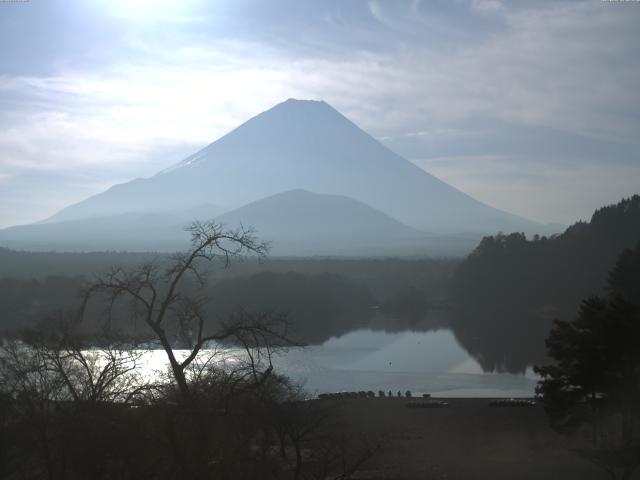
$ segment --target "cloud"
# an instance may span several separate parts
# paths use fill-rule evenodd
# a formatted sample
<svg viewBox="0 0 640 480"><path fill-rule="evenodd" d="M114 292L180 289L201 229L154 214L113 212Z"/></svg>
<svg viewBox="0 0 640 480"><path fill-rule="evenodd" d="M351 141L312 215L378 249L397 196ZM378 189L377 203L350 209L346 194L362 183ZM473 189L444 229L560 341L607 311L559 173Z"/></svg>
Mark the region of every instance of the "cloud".
<svg viewBox="0 0 640 480"><path fill-rule="evenodd" d="M545 200L537 197L540 207L523 208L531 198L515 189L505 172L533 173L526 185L554 185L561 193L569 179L564 174L582 149L586 156L591 144L579 140L592 138L639 150L640 66L640 48L635 40L639 19L626 8L603 2L543 2L527 5L485 0L460 0L453 2L327 2L325 10L295 3L295 21L274 25L270 17L249 18L253 11L278 17L272 8L239 9L234 18L228 4L224 19L234 26L221 35L191 28L212 18L211 12L188 11L189 18L158 29L151 26L166 17L167 10L158 9L149 25L129 33L126 54L90 69L75 66L83 63L61 62L54 74L0 74L0 169L6 186L23 172L51 172L101 178L91 188L113 179L150 175L212 141L254 115L289 97L324 99L375 136L392 145L397 138L418 141L410 158L427 158L432 145L446 141L452 145L483 137L486 123L562 132L577 143L570 162L559 152L544 152L558 164L557 182L549 168L542 175L533 167L543 161L516 151L500 152L499 143L489 135L477 157L499 159L501 174L484 176L485 190L505 193L488 196L461 168L480 174L473 166L479 163L461 162L459 151L437 151L437 158L453 157L450 167L434 161L425 164L470 193L508 210L513 205L539 219L550 218ZM612 185L627 193L627 182L618 183L618 174L639 181L637 169L620 166L611 169ZM603 158L598 171L593 160L578 173L586 186L588 174L598 178L617 158ZM146 2L139 2L135 10L115 12L129 21L143 21ZM575 201L568 200L565 219L578 210L578 193ZM75 186L77 196L88 192Z"/></svg>
<svg viewBox="0 0 640 480"><path fill-rule="evenodd" d="M498 0L471 0L471 8L476 11L484 13L494 13L501 10L505 7L502 1Z"/></svg>
<svg viewBox="0 0 640 480"><path fill-rule="evenodd" d="M524 125L540 126L640 145L636 133L640 128L640 121L634 113L640 104L640 92L635 87L640 79L640 64L631 61L636 48L627 41L637 24L624 11L592 3L581 2L536 9L500 10L507 29L495 32L481 43L460 44L455 52L440 52L418 42L390 52L346 50L340 58L307 55L301 59L284 50L244 41L204 42L177 46L167 52L142 43L143 60L109 66L96 75L72 70L50 77L3 77L4 90L46 104L48 108L23 117L20 125L3 129L3 142L16 135L15 127L28 137L41 135L43 130L78 141L134 145L181 142L196 145L215 139L251 115L291 96L326 99L377 135L455 128L456 123L475 118L497 119ZM368 6L380 22L404 22L410 9L381 13L390 3L371 1ZM471 5L475 8L497 10L499 4L475 1ZM613 76L610 65L618 66Z"/></svg>
<svg viewBox="0 0 640 480"><path fill-rule="evenodd" d="M393 73L380 80L396 94L395 98L374 98L373 103L380 106L380 112L389 110L390 103L406 112L406 117L415 123L426 121L437 125L485 117L524 125L548 127L577 134L602 138L640 146L636 133L640 128L640 120L635 113L640 103L640 92L635 86L640 80L640 65L635 59L640 53L636 42L629 42L639 26L638 17L600 2L555 3L545 8L513 9L500 8L500 14L505 28L497 28L481 42L459 43L454 51L441 52L417 43L403 51L378 56L377 61Z"/></svg>
<svg viewBox="0 0 640 480"><path fill-rule="evenodd" d="M179 145L190 145L194 150L214 140L254 115L291 96L305 98L348 98L348 93L371 77L383 77L382 66L367 57L351 62L335 62L320 60L290 62L275 57L268 60L243 57L231 57L222 50L192 48L175 51L173 59L162 53L166 63L144 62L134 65L120 65L98 75L69 72L53 77L9 77L0 92L23 99L16 109L2 112L0 119L0 167L47 170L123 165L151 161L148 157L159 149ZM380 94L389 88L370 82L369 92ZM342 71L339 81L329 73L337 69ZM149 175L167 165L155 165L148 171ZM246 51L255 52L251 45L245 45Z"/></svg>
<svg viewBox="0 0 640 480"><path fill-rule="evenodd" d="M604 205L615 203L624 197L638 193L638 180L640 176L640 165L619 165L567 162L550 157L543 161L524 158L514 158L508 155L500 156L471 156L435 158L416 160L414 163L479 200L537 221L571 224L578 220L589 220L594 210Z"/></svg>

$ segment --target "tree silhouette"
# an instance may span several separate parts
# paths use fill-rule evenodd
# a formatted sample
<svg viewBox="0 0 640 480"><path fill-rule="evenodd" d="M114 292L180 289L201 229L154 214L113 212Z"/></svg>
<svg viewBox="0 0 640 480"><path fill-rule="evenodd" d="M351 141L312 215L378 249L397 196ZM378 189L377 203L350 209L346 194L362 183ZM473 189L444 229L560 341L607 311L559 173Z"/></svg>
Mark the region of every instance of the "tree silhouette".
<svg viewBox="0 0 640 480"><path fill-rule="evenodd" d="M560 431L571 431L588 422L592 425L592 449L581 451L584 455L607 470L612 478L629 479L640 462L640 437L638 429L640 417L640 290L640 243L635 249L624 251L610 274L607 298L592 297L584 300L574 321L556 321L546 343L549 355L556 364L534 368L542 378L536 392L541 396L552 426Z"/></svg>
<svg viewBox="0 0 640 480"><path fill-rule="evenodd" d="M251 253L261 259L268 252L268 245L257 240L252 229L227 229L222 225L211 222L195 222L187 229L191 234L191 246L187 251L174 255L167 267L151 260L131 269L116 268L101 276L87 288L84 297L83 311L91 298L96 295L107 295L110 315L119 301L127 303L132 321L146 325L167 356L172 375L183 400L189 399L191 393L187 372L203 348L210 342L231 342L241 345L246 351L251 362L250 369L256 381L266 377L271 371L271 349L292 344L287 338L288 324L284 315L237 313L221 324L218 329L211 331L211 322L207 321L204 306L209 299L201 296L206 280L204 265L221 259L226 266L234 259ZM258 376L256 361L261 359L264 352L269 366ZM176 356L175 345L179 343L189 351L183 359ZM196 291L183 288L188 281L196 284Z"/></svg>
<svg viewBox="0 0 640 480"><path fill-rule="evenodd" d="M582 300L593 294L601 294L611 267L624 249L633 248L640 238L640 194L597 210L588 223L578 222L559 235L529 240L520 233L502 234L484 238L474 252L461 262L451 281L452 326L459 341L481 364L485 370L524 372L529 364L546 362L544 342L553 326L553 318L571 318Z"/></svg>

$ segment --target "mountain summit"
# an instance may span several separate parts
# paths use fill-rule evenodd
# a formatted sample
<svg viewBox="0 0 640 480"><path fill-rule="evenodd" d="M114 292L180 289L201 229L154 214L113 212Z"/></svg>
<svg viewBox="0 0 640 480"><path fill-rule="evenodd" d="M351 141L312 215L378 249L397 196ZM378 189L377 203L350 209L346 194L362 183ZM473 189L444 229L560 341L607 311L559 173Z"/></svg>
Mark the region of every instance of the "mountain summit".
<svg viewBox="0 0 640 480"><path fill-rule="evenodd" d="M433 233L465 232L492 233L497 231L535 230L535 224L514 215L489 207L441 181L390 150L365 132L325 102L290 99L254 117L211 144L172 167L162 171L152 177L117 185L104 192L63 210L46 221L52 222L121 214L133 211L176 211L207 203L220 205L230 209L285 191L303 189L319 193L347 196L364 203L414 228Z"/></svg>

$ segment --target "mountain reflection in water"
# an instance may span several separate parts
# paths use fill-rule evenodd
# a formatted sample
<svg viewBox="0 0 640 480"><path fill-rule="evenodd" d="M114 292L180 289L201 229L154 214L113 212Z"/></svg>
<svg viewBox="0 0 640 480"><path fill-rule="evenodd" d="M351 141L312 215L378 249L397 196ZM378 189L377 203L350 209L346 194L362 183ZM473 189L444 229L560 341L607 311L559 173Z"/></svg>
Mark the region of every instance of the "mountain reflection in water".
<svg viewBox="0 0 640 480"><path fill-rule="evenodd" d="M396 392L410 390L415 395L429 393L435 396L464 397L531 397L534 393L536 378L530 369L523 375L483 372L480 366L458 343L450 329L424 332L407 331L391 333L361 329L330 339L321 345L294 349L274 360L276 371L304 384L305 388L312 394L341 391L380 390ZM164 351L156 350L145 355L144 367L148 374L152 375L165 369L166 359ZM240 354L237 350L228 350L216 357L220 361L233 362L232 356ZM204 349L200 358L210 355L212 351ZM179 357L187 352L177 351Z"/></svg>
<svg viewBox="0 0 640 480"><path fill-rule="evenodd" d="M525 375L484 373L479 365L457 342L452 332L448 330L421 332L406 331L397 333L388 333L364 329L351 332L337 338L333 338L321 345L291 351L276 363L280 371L295 379L305 381L306 390L319 393L337 391L381 390L393 392L411 390L414 395L425 393L439 396L472 397L533 396L537 379L529 369Z"/></svg>

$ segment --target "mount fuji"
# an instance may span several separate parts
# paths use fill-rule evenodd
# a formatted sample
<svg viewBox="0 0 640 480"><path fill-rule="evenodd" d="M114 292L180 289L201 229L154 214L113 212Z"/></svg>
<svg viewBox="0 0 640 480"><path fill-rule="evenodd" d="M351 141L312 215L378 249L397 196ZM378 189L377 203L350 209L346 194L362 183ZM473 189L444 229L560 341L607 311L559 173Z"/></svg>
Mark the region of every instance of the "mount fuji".
<svg viewBox="0 0 640 480"><path fill-rule="evenodd" d="M82 222L95 222L101 219L130 218L132 214L157 217L166 215L166 224L172 224L177 212L197 212L200 218L207 212L201 205L216 205L209 216L218 218L221 212L229 212L262 199L285 192L305 190L319 195L313 202L328 202L326 212L335 211L335 196L351 199L377 211L381 229L390 221L396 221L403 229L436 235L479 235L504 231L537 231L543 226L484 204L433 176L387 148L325 102L289 99L252 118L229 133L177 164L150 177L116 185L103 192L66 208L37 225L39 233L46 236L47 226L61 232L61 222L81 226ZM279 228L313 232L314 214L287 217L282 198L277 202L266 202L274 211L268 214L262 208L260 218L277 218L279 210L283 216L278 224ZM20 246L23 237L28 245L33 229L26 226L0 230L0 243L11 232L11 246ZM289 195L283 198L296 202L300 195ZM323 228L332 228L328 218ZM247 221L234 214L234 220Z"/></svg>

